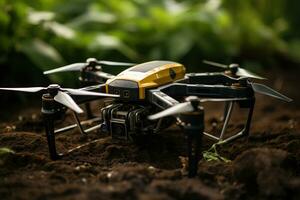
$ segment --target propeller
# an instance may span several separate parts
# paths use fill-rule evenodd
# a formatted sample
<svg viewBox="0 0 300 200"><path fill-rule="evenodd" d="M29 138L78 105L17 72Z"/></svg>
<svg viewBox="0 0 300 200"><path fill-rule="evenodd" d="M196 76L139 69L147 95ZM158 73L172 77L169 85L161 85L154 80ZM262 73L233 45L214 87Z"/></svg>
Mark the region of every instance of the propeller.
<svg viewBox="0 0 300 200"><path fill-rule="evenodd" d="M45 71L44 74L51 74L59 72L74 71L80 71L85 68L88 67L96 67L99 65L117 66L132 66L136 64L134 63L118 62L110 61L98 60L94 58L88 58L85 63L75 63L61 67L51 70Z"/></svg>
<svg viewBox="0 0 300 200"><path fill-rule="evenodd" d="M262 80L267 78L262 77L251 72L250 71L240 67L239 64L235 64L235 63L228 65L223 64L215 62L204 60L203 63L214 66L222 68L228 70L230 70L232 74L237 76L251 78L257 79L261 79Z"/></svg>
<svg viewBox="0 0 300 200"><path fill-rule="evenodd" d="M164 117L173 115L187 112L191 112L195 110L197 110L192 106L191 102L183 102L185 103L180 103L173 106L167 109L152 115L148 116L149 121L150 120L155 120Z"/></svg>
<svg viewBox="0 0 300 200"><path fill-rule="evenodd" d="M265 95L282 100L288 102L294 101L292 99L282 94L267 86L262 84L256 83L250 83L254 91L261 94Z"/></svg>
<svg viewBox="0 0 300 200"><path fill-rule="evenodd" d="M54 96L54 100L73 110L77 113L83 113L83 111L76 103L67 93L61 91L57 91L59 92Z"/></svg>
<svg viewBox="0 0 300 200"><path fill-rule="evenodd" d="M24 88L0 88L0 90L16 91L23 92L29 92L33 93L41 91L45 89L44 87L28 87Z"/></svg>
<svg viewBox="0 0 300 200"><path fill-rule="evenodd" d="M247 70L240 67L239 66L238 64L233 64L227 65L210 61L204 60L203 62L210 65L226 69L228 69L234 74L238 76L245 77L253 78L258 79L264 79L266 78L257 75ZM282 100L287 102L291 102L293 100L292 99L284 95L265 85L256 83L250 83L254 91L261 94L265 95Z"/></svg>
<svg viewBox="0 0 300 200"><path fill-rule="evenodd" d="M83 113L83 111L72 98L70 95L81 96L91 96L112 97L119 97L119 95L102 93L86 91L85 90L68 88L62 88L58 85L56 84L52 84L47 87L38 87L18 88L0 88L0 90L14 91L25 92L35 93L36 92L47 92L51 95L52 95L55 101L65 106L78 113Z"/></svg>
<svg viewBox="0 0 300 200"><path fill-rule="evenodd" d="M155 120L164 117L178 114L183 113L192 112L197 110L198 108L199 103L208 102L216 102L235 101L245 100L248 98L212 98L198 99L200 98L193 96L189 96L191 97L186 98L187 102L180 103L173 106L167 109L152 115L148 116L149 121L150 120Z"/></svg>

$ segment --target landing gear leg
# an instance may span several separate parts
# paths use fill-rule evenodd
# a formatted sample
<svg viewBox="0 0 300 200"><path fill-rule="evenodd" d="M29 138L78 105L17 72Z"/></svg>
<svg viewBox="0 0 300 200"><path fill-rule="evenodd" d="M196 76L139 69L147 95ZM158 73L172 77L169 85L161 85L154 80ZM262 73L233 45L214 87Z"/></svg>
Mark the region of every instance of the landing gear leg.
<svg viewBox="0 0 300 200"><path fill-rule="evenodd" d="M192 113L182 114L181 114L180 118L183 123L183 126L185 134L187 139L188 155L188 177L192 178L196 176L197 175L198 167L198 163L201 158L201 153L202 139L204 128L204 113L203 109L200 109Z"/></svg>
<svg viewBox="0 0 300 200"><path fill-rule="evenodd" d="M188 147L188 177L194 177L197 175L198 167L198 163L201 158L200 156L201 154L201 133L196 134L198 135L189 134L187 137Z"/></svg>
<svg viewBox="0 0 300 200"><path fill-rule="evenodd" d="M59 113L59 111L54 100L50 95L46 94L42 97L43 106L42 107L42 112L44 120L45 126L46 137L47 139L50 157L52 160L56 160L60 158L61 156L57 153L55 141L54 125L54 121L57 116Z"/></svg>
<svg viewBox="0 0 300 200"><path fill-rule="evenodd" d="M95 117L94 116L91 109L91 104L89 103L85 103L85 107L87 115L87 119L91 119Z"/></svg>

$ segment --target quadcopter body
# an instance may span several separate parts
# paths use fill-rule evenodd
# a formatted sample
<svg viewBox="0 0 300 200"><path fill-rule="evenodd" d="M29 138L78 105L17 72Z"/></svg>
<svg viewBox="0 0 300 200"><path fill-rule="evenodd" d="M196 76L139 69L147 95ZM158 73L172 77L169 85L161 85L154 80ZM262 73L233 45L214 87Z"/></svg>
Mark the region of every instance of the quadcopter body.
<svg viewBox="0 0 300 200"><path fill-rule="evenodd" d="M207 61L207 64L215 65L226 69L225 73L221 72L209 73L186 73L186 69L182 64L171 61L152 61L140 64L114 62L108 61L99 61L95 59L88 59L86 63L77 63L52 70L46 71L45 74L68 71L80 71L81 75L79 78L83 84L89 86L78 89L62 88L58 85L51 85L47 87L21 88L0 88L0 90L8 90L28 92L44 92L42 98L42 112L44 116L46 135L51 159L57 159L79 148L75 148L63 153L58 153L56 149L55 140L56 135L78 127L82 134L97 130L103 133L109 133L113 138L129 140L133 140L138 136L157 133L175 123L182 129L187 139L189 164L189 177L196 176L198 161L200 157L202 136L207 136L220 144L231 142L241 137L249 134L250 126L255 103L255 92L277 98L284 101L291 101L291 99L262 84L252 82L250 78L255 79L264 79L234 64L229 66ZM204 120L205 112L202 106L204 102L225 102L223 125L222 129L218 136L204 131ZM224 136L235 104L248 110L248 115L244 127L240 131L229 136ZM79 121L78 113L84 112L77 104L86 104L87 111L91 112L88 102L109 97L114 99L109 104L101 108L101 116L88 115L88 121ZM54 122L64 114L66 107L74 111L75 124L55 130ZM115 76L102 71L101 65L133 66ZM83 125L92 122L97 122L96 126L84 130Z"/></svg>

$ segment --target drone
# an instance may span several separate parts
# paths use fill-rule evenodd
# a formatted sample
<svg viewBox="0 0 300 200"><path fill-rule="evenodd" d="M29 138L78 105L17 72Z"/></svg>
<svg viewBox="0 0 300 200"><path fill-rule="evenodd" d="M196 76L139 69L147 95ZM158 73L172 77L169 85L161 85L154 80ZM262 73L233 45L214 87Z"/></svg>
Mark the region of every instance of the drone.
<svg viewBox="0 0 300 200"><path fill-rule="evenodd" d="M98 130L102 133L107 133L114 139L134 141L138 137L145 135L156 134L176 123L182 129L187 142L188 168L188 177L196 176L198 168L198 163L201 158L202 137L206 136L220 144L228 143L244 136L248 137L255 103L255 92L289 102L293 100L263 84L253 82L252 79L265 79L235 64L226 65L209 61L203 61L207 64L223 68L225 72L186 73L186 68L178 62L157 60L139 64L98 60L90 57L86 62L76 63L44 72L44 74L51 74L61 72L80 71L79 81L85 86L78 89L66 88L61 87L57 84L52 84L47 87L9 88L0 88L0 90L27 92L42 92L42 113L45 124L45 131L49 150L50 158L56 160L78 149L77 147L64 152L57 152L55 136L76 128L83 134L87 134L92 131ZM203 102L225 102L223 125L220 133L216 134L205 132L204 121L205 112ZM242 129L230 136L225 134L230 120L234 105L247 109L247 118ZM73 110L75 124L55 129L55 122L63 117L67 109ZM100 116L94 116L91 112L89 102L109 97L110 103L101 108ZM104 72L102 65L130 67L116 75ZM80 121L79 114L84 112L78 104L86 104L87 120ZM85 129L84 126L92 122L97 124ZM88 143L80 146L88 145Z"/></svg>

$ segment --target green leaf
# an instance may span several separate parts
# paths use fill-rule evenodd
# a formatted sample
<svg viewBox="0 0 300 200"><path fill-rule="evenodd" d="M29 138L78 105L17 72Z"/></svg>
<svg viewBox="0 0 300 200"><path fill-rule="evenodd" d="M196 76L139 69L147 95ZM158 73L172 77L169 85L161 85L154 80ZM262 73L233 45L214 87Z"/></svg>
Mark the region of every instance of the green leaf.
<svg viewBox="0 0 300 200"><path fill-rule="evenodd" d="M299 62L300 62L300 39L295 39L291 41L288 46L288 51L290 56L294 61Z"/></svg>
<svg viewBox="0 0 300 200"><path fill-rule="evenodd" d="M52 21L50 22L45 22L44 24L44 28L50 30L58 36L67 39L73 39L75 37L76 33L74 30L65 25L61 24L57 22Z"/></svg>
<svg viewBox="0 0 300 200"><path fill-rule="evenodd" d="M178 60L180 59L187 54L192 47L194 43L193 33L188 30L184 30L176 33L170 34L170 37L168 41L168 50L169 58L173 60Z"/></svg>
<svg viewBox="0 0 300 200"><path fill-rule="evenodd" d="M33 39L31 40L27 40L21 43L20 45L20 49L23 53L29 57L29 58L35 65L44 70L49 69L49 67L58 66L62 65L64 63L62 57L58 51L52 46L39 39Z"/></svg>
<svg viewBox="0 0 300 200"><path fill-rule="evenodd" d="M115 22L116 21L116 17L113 13L96 11L94 9L90 8L87 12L71 20L68 24L69 26L74 28L79 29L84 28L82 27L92 26L93 23L104 24L110 24Z"/></svg>
<svg viewBox="0 0 300 200"><path fill-rule="evenodd" d="M28 17L27 19L29 23L37 25L41 23L46 21L50 21L54 19L55 15L55 13L48 11L38 11L30 10L28 13Z"/></svg>
<svg viewBox="0 0 300 200"><path fill-rule="evenodd" d="M203 152L203 159L209 162L210 161L219 161L227 163L232 161L224 157L220 156L217 150L217 144L215 144L208 150Z"/></svg>
<svg viewBox="0 0 300 200"><path fill-rule="evenodd" d="M106 50L117 50L127 57L131 60L136 60L138 56L136 52L127 45L124 44L118 37L111 35L102 34L98 34L92 41L90 45L89 44L89 49L93 51Z"/></svg>

